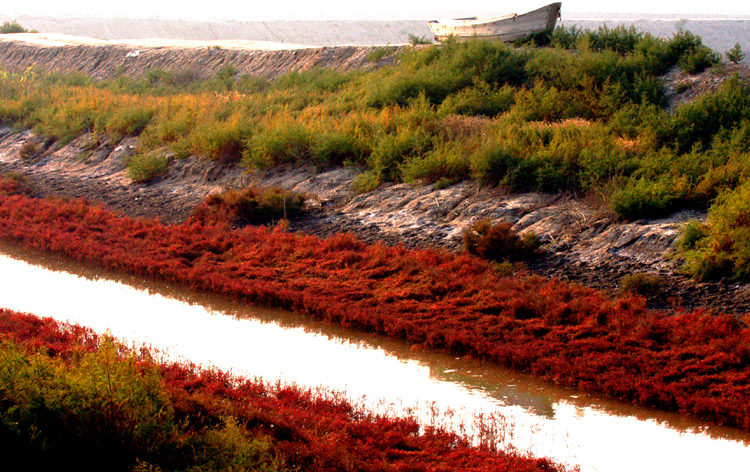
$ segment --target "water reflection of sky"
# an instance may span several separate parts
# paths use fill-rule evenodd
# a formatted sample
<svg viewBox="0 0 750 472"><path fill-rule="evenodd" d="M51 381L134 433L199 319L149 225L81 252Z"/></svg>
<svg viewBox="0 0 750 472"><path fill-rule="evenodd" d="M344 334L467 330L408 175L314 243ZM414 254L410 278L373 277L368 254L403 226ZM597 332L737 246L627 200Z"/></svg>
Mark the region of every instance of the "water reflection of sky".
<svg viewBox="0 0 750 472"><path fill-rule="evenodd" d="M321 386L345 393L354 403L392 413L414 412L426 423L446 424L471 434L480 431L474 417L483 416L485 430L492 419L497 427L496 436L509 446L594 471L732 470L750 464L750 432L704 425L681 417L607 401L599 401L476 361L411 349L407 344L375 336L352 333L340 327L310 321L293 314L244 306L218 297L194 294L164 285L129 279L133 286L102 278L95 280L95 272L24 251L23 257L51 268L80 271L82 277L47 269L5 256L0 256L0 306L75 322L130 342L151 344L167 351L172 358L182 357L201 365L212 365L239 375L258 376L269 382L279 380L312 387ZM6 254L16 250L1 247Z"/></svg>

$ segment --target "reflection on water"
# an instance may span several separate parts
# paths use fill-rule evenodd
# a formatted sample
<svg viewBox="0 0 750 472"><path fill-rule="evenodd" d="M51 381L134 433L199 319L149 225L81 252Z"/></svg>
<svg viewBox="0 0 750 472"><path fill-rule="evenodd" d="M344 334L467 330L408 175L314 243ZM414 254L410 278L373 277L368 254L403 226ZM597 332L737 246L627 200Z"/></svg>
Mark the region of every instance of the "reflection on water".
<svg viewBox="0 0 750 472"><path fill-rule="evenodd" d="M476 360L458 359L444 354L414 350L406 343L377 336L352 332L336 325L313 321L291 313L252 307L217 296L200 294L165 284L96 270L45 254L2 245L0 253L0 306L66 320L110 333L126 342L147 343L167 351L172 358L184 358L203 365L213 365L240 375L258 376L267 381L284 381L312 387L321 386L344 393L353 403L395 414L412 412L427 424L442 424L476 437L489 434L507 446L569 464L580 464L583 470L615 471L650 470L730 470L750 464L750 434L739 430L706 425L675 414L667 414L610 401L604 401L553 386Z"/></svg>

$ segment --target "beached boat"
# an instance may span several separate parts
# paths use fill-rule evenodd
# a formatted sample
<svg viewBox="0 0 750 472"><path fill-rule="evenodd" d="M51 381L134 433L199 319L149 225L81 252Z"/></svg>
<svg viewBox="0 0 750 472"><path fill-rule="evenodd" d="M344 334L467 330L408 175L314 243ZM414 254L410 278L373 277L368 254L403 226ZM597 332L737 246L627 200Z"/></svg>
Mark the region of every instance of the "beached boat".
<svg viewBox="0 0 750 472"><path fill-rule="evenodd" d="M448 20L438 20L430 21L429 25L437 41L443 41L450 37L461 40L473 37L510 41L527 36L532 33L554 28L560 13L561 3L557 2L523 14L510 14L496 17L482 18L473 17Z"/></svg>

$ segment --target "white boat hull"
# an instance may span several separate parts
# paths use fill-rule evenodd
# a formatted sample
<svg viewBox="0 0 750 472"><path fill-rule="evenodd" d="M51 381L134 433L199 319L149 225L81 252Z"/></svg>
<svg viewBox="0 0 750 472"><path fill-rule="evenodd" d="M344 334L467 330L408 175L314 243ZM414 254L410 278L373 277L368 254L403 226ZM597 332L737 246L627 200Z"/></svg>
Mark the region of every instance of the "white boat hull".
<svg viewBox="0 0 750 472"><path fill-rule="evenodd" d="M471 18L451 20L435 20L428 23L437 41L443 41L451 37L461 40L474 37L512 41L526 36L532 33L554 28L560 13L561 3L557 2L521 15L514 14L490 18Z"/></svg>

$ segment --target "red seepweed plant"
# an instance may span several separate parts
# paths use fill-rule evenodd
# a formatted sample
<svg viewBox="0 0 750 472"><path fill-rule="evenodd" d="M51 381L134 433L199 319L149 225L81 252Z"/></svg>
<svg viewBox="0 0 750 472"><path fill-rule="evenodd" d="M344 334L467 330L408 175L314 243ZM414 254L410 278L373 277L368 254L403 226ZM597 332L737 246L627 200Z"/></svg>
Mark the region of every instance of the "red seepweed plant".
<svg viewBox="0 0 750 472"><path fill-rule="evenodd" d="M560 384L642 405L693 415L712 422L750 429L750 329L735 317L702 312L668 314L646 310L642 297L627 297L612 301L595 290L534 276L500 277L488 264L474 257L435 250L416 250L365 244L350 235L340 234L326 240L259 227L235 230L224 224L206 225L194 222L168 227L156 221L130 219L82 201L36 200L23 196L0 196L0 238L118 270L181 283L196 289L230 295L245 301L292 310L353 328L400 338L419 345L483 359L549 379Z"/></svg>

